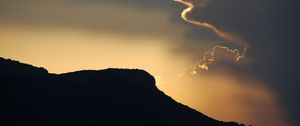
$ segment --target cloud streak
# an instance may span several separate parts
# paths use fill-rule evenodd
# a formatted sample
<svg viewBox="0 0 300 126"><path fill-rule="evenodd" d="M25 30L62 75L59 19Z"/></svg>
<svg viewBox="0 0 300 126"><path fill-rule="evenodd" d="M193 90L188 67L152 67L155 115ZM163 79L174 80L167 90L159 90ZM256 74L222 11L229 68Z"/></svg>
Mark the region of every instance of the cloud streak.
<svg viewBox="0 0 300 126"><path fill-rule="evenodd" d="M192 2L184 0L175 0L173 1L179 2L187 6L189 8L184 9L181 14L182 19L183 19L187 22L188 22L197 26L204 27L211 29L213 31L218 35L225 40L230 42L239 46L244 46L243 52L238 49L232 49L229 47L222 45L217 45L213 47L212 51L209 51L204 53L204 57L193 66L192 69L193 69L191 73L194 74L196 74L199 69L202 70L207 70L209 69L209 65L213 63L215 60L216 59L215 52L220 49L230 53L234 53L234 60L235 62L239 62L241 58L245 58L246 53L248 45L248 43L239 37L230 33L224 32L220 30L214 26L206 22L200 22L189 18L188 15L192 10L196 7ZM209 2L209 0L202 0L198 1L193 1L196 2L197 2L197 7L205 7Z"/></svg>

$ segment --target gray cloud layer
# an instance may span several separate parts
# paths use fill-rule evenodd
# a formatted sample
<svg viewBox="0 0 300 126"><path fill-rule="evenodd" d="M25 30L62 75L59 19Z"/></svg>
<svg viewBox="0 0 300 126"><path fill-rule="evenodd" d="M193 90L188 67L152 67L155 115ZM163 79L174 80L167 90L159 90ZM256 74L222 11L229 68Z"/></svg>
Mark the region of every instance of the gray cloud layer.
<svg viewBox="0 0 300 126"><path fill-rule="evenodd" d="M68 28L83 29L97 31L101 30L121 34L127 34L139 36L146 36L169 37L167 38L177 40L180 45L175 51L188 54L197 58L202 57L194 54L203 52L207 48L221 39L213 32L206 28L200 27L196 27L182 20L180 16L181 11L186 6L171 0L53 0L49 1L31 0L26 1L22 0L4 0L0 2L0 23L11 23L41 27L60 28ZM184 27L186 30L185 39L181 40L176 37L176 28L171 27ZM154 17L162 17L164 12L170 13L169 22L161 25L162 19ZM150 13L144 13L146 12L152 12ZM187 44L186 41L190 41Z"/></svg>
<svg viewBox="0 0 300 126"><path fill-rule="evenodd" d="M207 22L219 29L223 31L232 33L241 37L249 43L251 47L249 50L248 57L253 61L252 66L249 70L251 75L257 78L264 80L269 88L273 89L276 92L282 106L286 111L287 115L294 126L299 125L300 109L299 110L300 101L296 98L300 96L299 88L300 90L299 67L300 61L298 58L300 53L299 48L298 32L300 23L300 19L297 13L300 11L299 7L296 6L300 4L298 1L289 0L285 1L275 0L228 0L224 1L216 0L212 0L204 7L195 7L188 15L189 18L195 21L203 22Z"/></svg>

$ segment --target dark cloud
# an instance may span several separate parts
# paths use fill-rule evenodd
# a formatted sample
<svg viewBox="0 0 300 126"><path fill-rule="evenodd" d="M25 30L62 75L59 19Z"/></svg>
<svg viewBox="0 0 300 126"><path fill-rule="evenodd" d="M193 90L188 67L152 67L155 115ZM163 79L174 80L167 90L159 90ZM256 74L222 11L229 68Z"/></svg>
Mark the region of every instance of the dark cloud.
<svg viewBox="0 0 300 126"><path fill-rule="evenodd" d="M185 7L185 6L172 0L56 0L48 1L30 0L26 1L20 0L4 0L0 2L0 24L13 24L47 28L70 29L80 29L97 32L102 31L131 36L163 37L169 40L177 46L174 46L174 52L182 53L190 55L195 59L199 59L202 55L199 55L217 43L222 39L209 29L202 27L196 27L188 23L181 19L180 14ZM164 14L169 12L169 15Z"/></svg>
<svg viewBox="0 0 300 126"><path fill-rule="evenodd" d="M249 50L247 57L252 60L252 66L250 70L251 76L261 79L266 82L266 85L274 91L279 99L282 108L286 110L287 115L291 121L292 125L296 126L300 124L298 117L300 117L300 101L296 99L300 95L299 88L300 90L299 67L300 61L298 58L300 53L299 48L300 44L298 39L300 20L299 16L297 14L300 10L298 6L300 2L291 0L284 1L276 0L228 0L224 1L214 0L210 0L208 4L204 7L196 7L186 16L195 21L206 22L225 32L229 32L241 37L251 44Z"/></svg>
<svg viewBox="0 0 300 126"><path fill-rule="evenodd" d="M153 10L140 8L136 5L132 4L132 0L128 0L126 4L122 5L125 1L121 2L118 0L101 0L97 1L67 0L40 1L36 0L23 1L19 0L13 0L11 1L0 1L0 23L18 24L35 26L42 27L74 28L84 29L98 31L103 31L119 33L125 34L126 33L138 34L157 35L156 33L160 32L161 35L170 31L165 31L163 27L167 28L169 27L167 23L169 23L168 18L166 14L167 10L162 7ZM134 6L136 7L130 7L129 5Z"/></svg>

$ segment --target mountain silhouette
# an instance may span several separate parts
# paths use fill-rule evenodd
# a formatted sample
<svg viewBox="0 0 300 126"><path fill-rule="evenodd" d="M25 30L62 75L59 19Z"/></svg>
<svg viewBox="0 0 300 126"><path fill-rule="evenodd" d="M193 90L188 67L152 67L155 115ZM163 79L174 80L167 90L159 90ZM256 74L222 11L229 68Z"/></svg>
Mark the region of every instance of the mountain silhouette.
<svg viewBox="0 0 300 126"><path fill-rule="evenodd" d="M86 126L240 126L244 125L233 122L224 122L213 119L187 106L177 102L170 97L166 95L156 87L154 77L145 71L134 69L118 69L90 70L80 71L62 74L52 74L43 68L38 68L31 65L22 63L8 59L0 58L0 80L3 99L2 101L1 122L9 126Z"/></svg>

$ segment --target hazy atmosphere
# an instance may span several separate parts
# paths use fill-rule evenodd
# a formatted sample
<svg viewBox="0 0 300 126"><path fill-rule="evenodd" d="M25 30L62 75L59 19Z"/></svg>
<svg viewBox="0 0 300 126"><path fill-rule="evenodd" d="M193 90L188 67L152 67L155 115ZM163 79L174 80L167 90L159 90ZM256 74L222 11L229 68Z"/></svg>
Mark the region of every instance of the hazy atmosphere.
<svg viewBox="0 0 300 126"><path fill-rule="evenodd" d="M299 44L298 40L299 16L297 15L299 2L294 0L175 0L45 0L0 0L0 56L46 68L51 73L63 73L87 69L99 70L109 68L134 68L146 70L154 76L159 89L179 102L197 110L211 117L226 121L235 121L258 126L296 126L300 124L299 119L300 114L299 89Z"/></svg>

